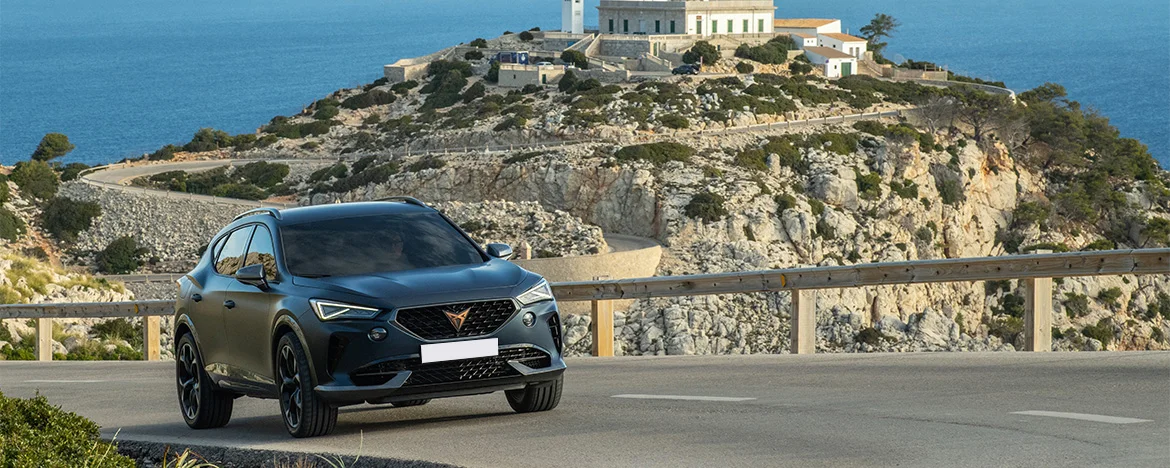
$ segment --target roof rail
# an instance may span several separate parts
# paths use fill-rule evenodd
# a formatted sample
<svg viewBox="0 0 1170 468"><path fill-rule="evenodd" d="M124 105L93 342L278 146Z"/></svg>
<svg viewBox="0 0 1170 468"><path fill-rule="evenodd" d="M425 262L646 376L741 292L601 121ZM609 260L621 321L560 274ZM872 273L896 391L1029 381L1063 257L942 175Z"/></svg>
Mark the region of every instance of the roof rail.
<svg viewBox="0 0 1170 468"><path fill-rule="evenodd" d="M405 196L392 196L374 200L381 202L401 202L418 206L422 207L431 208L423 202L413 197Z"/></svg>
<svg viewBox="0 0 1170 468"><path fill-rule="evenodd" d="M233 221L241 219L245 217L256 215L269 215L278 220L283 219L278 209L269 207L263 207L249 210L236 216Z"/></svg>

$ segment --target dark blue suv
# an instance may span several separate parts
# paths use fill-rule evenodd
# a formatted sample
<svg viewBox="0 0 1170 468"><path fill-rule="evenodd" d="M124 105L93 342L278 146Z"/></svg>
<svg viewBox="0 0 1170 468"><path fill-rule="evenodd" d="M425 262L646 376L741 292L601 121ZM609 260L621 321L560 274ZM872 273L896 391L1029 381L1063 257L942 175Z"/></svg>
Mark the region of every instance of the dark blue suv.
<svg viewBox="0 0 1170 468"><path fill-rule="evenodd" d="M335 426L338 406L365 403L411 406L425 404L429 399L504 391L509 405L518 412L548 411L558 405L562 389L562 331L557 306L546 280L507 261L512 252L506 244L488 244L484 250L444 214L406 196L383 201L324 205L279 210L266 208L244 212L214 237L194 270L181 279L175 319L177 386L182 414L189 427L199 429L225 426L230 419L234 399L243 396L278 399L286 428L296 438L329 434Z"/></svg>

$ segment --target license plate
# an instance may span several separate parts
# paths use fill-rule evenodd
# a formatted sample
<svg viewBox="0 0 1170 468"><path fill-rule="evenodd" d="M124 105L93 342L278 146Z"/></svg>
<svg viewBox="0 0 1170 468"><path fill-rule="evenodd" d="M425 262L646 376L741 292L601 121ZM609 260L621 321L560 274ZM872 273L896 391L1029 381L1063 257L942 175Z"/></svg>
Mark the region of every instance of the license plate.
<svg viewBox="0 0 1170 468"><path fill-rule="evenodd" d="M421 362L426 363L494 356L498 356L498 338L485 339L433 344L427 344L421 345Z"/></svg>

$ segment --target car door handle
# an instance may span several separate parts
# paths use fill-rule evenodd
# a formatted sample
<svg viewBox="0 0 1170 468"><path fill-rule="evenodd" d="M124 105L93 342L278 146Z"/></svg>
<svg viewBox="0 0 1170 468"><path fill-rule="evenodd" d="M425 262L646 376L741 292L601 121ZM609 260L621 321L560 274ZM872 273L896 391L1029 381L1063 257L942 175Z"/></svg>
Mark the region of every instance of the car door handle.
<svg viewBox="0 0 1170 468"><path fill-rule="evenodd" d="M202 297L200 294L197 293L192 295L192 300L196 302L201 302L203 298Z"/></svg>
<svg viewBox="0 0 1170 468"><path fill-rule="evenodd" d="M235 308L236 306L235 302L231 300L228 300L224 301L224 306L229 309Z"/></svg>

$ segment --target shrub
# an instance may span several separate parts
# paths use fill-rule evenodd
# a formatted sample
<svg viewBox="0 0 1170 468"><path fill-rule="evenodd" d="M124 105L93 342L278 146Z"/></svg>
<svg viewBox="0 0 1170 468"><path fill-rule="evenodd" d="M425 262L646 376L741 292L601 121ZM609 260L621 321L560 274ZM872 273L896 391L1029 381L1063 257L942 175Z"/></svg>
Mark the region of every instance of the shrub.
<svg viewBox="0 0 1170 468"><path fill-rule="evenodd" d="M1007 343L1014 343L1017 337L1023 333L1024 325L1022 318L1012 317L1002 317L991 320L988 324L988 334L992 336L997 336Z"/></svg>
<svg viewBox="0 0 1170 468"><path fill-rule="evenodd" d="M872 327L868 327L859 331L854 341L872 346L878 346L885 338L879 331Z"/></svg>
<svg viewBox="0 0 1170 468"><path fill-rule="evenodd" d="M210 128L200 128L193 136L190 142L183 146L184 150L190 152L201 152L212 151L227 147L233 146L232 137L227 133L223 131Z"/></svg>
<svg viewBox="0 0 1170 468"><path fill-rule="evenodd" d="M169 160L173 159L175 152L182 151L182 147L170 144L168 144L152 153L146 158L149 160Z"/></svg>
<svg viewBox="0 0 1170 468"><path fill-rule="evenodd" d="M1086 337L1099 340L1104 346L1108 346L1112 340L1114 335L1112 326L1109 322L1109 318L1102 318L1097 324L1087 326L1082 330L1082 334Z"/></svg>
<svg viewBox="0 0 1170 468"><path fill-rule="evenodd" d="M800 75L805 74L812 72L813 68L810 64L798 60L794 60L793 62L789 63L789 69L791 73ZM803 57L804 56L799 56L798 59Z"/></svg>
<svg viewBox="0 0 1170 468"><path fill-rule="evenodd" d="M789 194L782 194L774 197L774 200L777 205L777 212L782 213L785 211L796 207L796 199L793 195Z"/></svg>
<svg viewBox="0 0 1170 468"><path fill-rule="evenodd" d="M581 69L589 69L589 64L587 56L582 52L575 50L566 50L561 54L560 59L567 64L574 66Z"/></svg>
<svg viewBox="0 0 1170 468"><path fill-rule="evenodd" d="M333 106L325 106L317 109L312 118L319 120L328 120L333 118L337 116L340 112L338 108Z"/></svg>
<svg viewBox="0 0 1170 468"><path fill-rule="evenodd" d="M1088 244L1080 250L1085 251L1108 250L1112 250L1116 248L1116 244L1114 241L1107 239L1099 239Z"/></svg>
<svg viewBox="0 0 1170 468"><path fill-rule="evenodd" d="M745 62L741 62L736 65L736 71L741 74L750 74L754 72L756 68L752 64Z"/></svg>
<svg viewBox="0 0 1170 468"><path fill-rule="evenodd" d="M1118 300L1123 294L1120 288L1116 287L1100 290L1096 298L1112 308L1117 308L1121 306Z"/></svg>
<svg viewBox="0 0 1170 468"><path fill-rule="evenodd" d="M714 65L719 59L720 54L716 47L706 41L697 41L683 56L683 62L690 64L695 64L700 62L704 65Z"/></svg>
<svg viewBox="0 0 1170 468"><path fill-rule="evenodd" d="M667 114L659 116L658 120L665 127L673 129L684 129L689 128L690 122L687 118L676 114Z"/></svg>
<svg viewBox="0 0 1170 468"><path fill-rule="evenodd" d="M419 85L418 81L414 80L410 80L406 81L400 82L391 86L391 91L396 94L403 95L407 94L410 90L415 88Z"/></svg>
<svg viewBox="0 0 1170 468"><path fill-rule="evenodd" d="M687 217L698 218L708 222L716 221L722 218L728 214L727 210L723 207L725 200L722 196L708 192L704 192L695 195L686 206L684 210Z"/></svg>
<svg viewBox="0 0 1170 468"><path fill-rule="evenodd" d="M520 116L512 116L502 121L493 128L494 131L504 131L522 128L527 125L527 119Z"/></svg>
<svg viewBox="0 0 1170 468"><path fill-rule="evenodd" d="M76 147L70 143L66 135L59 133L46 133L32 154L31 159L38 161L48 161L65 155L73 150Z"/></svg>
<svg viewBox="0 0 1170 468"><path fill-rule="evenodd" d="M148 249L139 247L135 239L129 236L124 236L111 241L106 248L98 252L95 257L95 261L98 271L107 274L123 274L130 273L136 270L143 264L142 257L148 253Z"/></svg>
<svg viewBox="0 0 1170 468"><path fill-rule="evenodd" d="M810 199L809 202L812 215L819 217L824 213L825 209L825 205L819 200L814 199Z"/></svg>
<svg viewBox="0 0 1170 468"><path fill-rule="evenodd" d="M382 118L379 114L371 114L363 119L363 124L368 125L376 125L381 122Z"/></svg>
<svg viewBox="0 0 1170 468"><path fill-rule="evenodd" d="M230 183L216 186L211 190L211 194L218 197L232 198L250 200L262 200L268 197L268 194L261 188L251 184L242 184Z"/></svg>
<svg viewBox="0 0 1170 468"><path fill-rule="evenodd" d="M465 78L473 75L471 63L463 61L458 61L436 60L428 65L427 74L431 77L443 76L448 74L453 71Z"/></svg>
<svg viewBox="0 0 1170 468"><path fill-rule="evenodd" d="M334 183L332 187L332 192L346 192L372 184L379 184L384 183L400 170L397 163L391 162L363 169L359 172L355 163L355 169L353 174Z"/></svg>
<svg viewBox="0 0 1170 468"><path fill-rule="evenodd" d="M738 166L753 170L762 171L767 171L768 168L766 160L766 155L764 151L760 149L749 149L741 152L736 155L733 161Z"/></svg>
<svg viewBox="0 0 1170 468"><path fill-rule="evenodd" d="M1042 202L1020 202L1013 211L1013 226L1019 228L1024 228L1043 223L1048 219L1052 207Z"/></svg>
<svg viewBox="0 0 1170 468"><path fill-rule="evenodd" d="M370 90L350 97L341 102L340 106L349 109L359 109L366 108L377 105L389 104L395 102L397 98L394 94L378 89ZM337 115L334 112L333 116Z"/></svg>
<svg viewBox="0 0 1170 468"><path fill-rule="evenodd" d="M91 167L86 164L78 162L70 163L60 168L60 180L63 182L74 180L78 177L81 171L82 171Z"/></svg>
<svg viewBox="0 0 1170 468"><path fill-rule="evenodd" d="M944 178L938 182L938 189L942 202L949 205L956 205L965 200L965 195L963 192L961 184L957 179L951 178Z"/></svg>
<svg viewBox="0 0 1170 468"><path fill-rule="evenodd" d="M135 468L135 461L120 454L114 446L101 440L98 424L76 414L68 412L50 404L45 397L39 395L30 399L9 398L0 393L0 452L0 466L36 466L106 468Z"/></svg>
<svg viewBox="0 0 1170 468"><path fill-rule="evenodd" d="M470 46L478 48L487 48L488 44L486 40L482 38L476 38L469 43Z"/></svg>
<svg viewBox="0 0 1170 468"><path fill-rule="evenodd" d="M282 182L289 173L290 169L288 165L279 163L270 163L263 161L258 161L249 163L236 169L235 175L242 178L249 183L264 188L270 188Z"/></svg>
<svg viewBox="0 0 1170 468"><path fill-rule="evenodd" d="M522 41L526 42L534 40L534 36L531 32L527 31L523 31L518 34L518 38Z"/></svg>
<svg viewBox="0 0 1170 468"><path fill-rule="evenodd" d="M1153 320L1159 317L1164 320L1170 320L1170 294L1159 292L1157 296L1157 301L1147 304L1147 318Z"/></svg>
<svg viewBox="0 0 1170 468"><path fill-rule="evenodd" d="M671 161L677 161L689 164L691 157L696 153L693 148L679 143L671 142L659 142L627 146L622 148L615 153L615 157L620 161L631 161L640 160L649 162L655 165L661 165Z"/></svg>
<svg viewBox="0 0 1170 468"><path fill-rule="evenodd" d="M17 162L10 176L10 180L16 184L26 196L30 196L36 199L45 200L55 196L59 187L59 181L56 173L47 162L39 160Z"/></svg>
<svg viewBox="0 0 1170 468"><path fill-rule="evenodd" d="M886 132L886 126L876 121L866 120L857 122L853 126L853 128L864 133L876 136L883 136Z"/></svg>
<svg viewBox="0 0 1170 468"><path fill-rule="evenodd" d="M922 226L917 229L915 233L915 237L920 241L925 243L929 243L933 241L935 232L926 226Z"/></svg>
<svg viewBox="0 0 1170 468"><path fill-rule="evenodd" d="M346 176L348 169L344 163L336 163L334 165L317 170L310 174L309 178L309 182L320 182L335 178L341 178Z"/></svg>
<svg viewBox="0 0 1170 468"><path fill-rule="evenodd" d="M3 174L0 174L0 204L8 202L11 196L9 187L8 182L9 180L7 176Z"/></svg>
<svg viewBox="0 0 1170 468"><path fill-rule="evenodd" d="M474 60L480 60L484 58L483 52L476 50L472 50L464 53L464 59L469 61Z"/></svg>
<svg viewBox="0 0 1170 468"><path fill-rule="evenodd" d="M910 180L899 181L895 180L890 182L891 191L899 196L899 197L907 199L915 199L919 197L919 192L917 184Z"/></svg>
<svg viewBox="0 0 1170 468"><path fill-rule="evenodd" d="M14 241L25 232L25 223L15 214L4 207L0 206L0 238L5 239L10 241Z"/></svg>
<svg viewBox="0 0 1170 468"><path fill-rule="evenodd" d="M840 155L848 155L856 150L859 140L855 134L846 134L831 132L811 135L806 139L806 145L824 148Z"/></svg>
<svg viewBox="0 0 1170 468"><path fill-rule="evenodd" d="M469 103L479 98L483 97L486 93L486 86L481 82L476 82L465 91L462 95L462 101L465 103Z"/></svg>
<svg viewBox="0 0 1170 468"><path fill-rule="evenodd" d="M429 169L439 169L446 166L446 161L443 160L436 157L431 156L420 159L406 167L406 172L417 172Z"/></svg>
<svg viewBox="0 0 1170 468"><path fill-rule="evenodd" d="M879 174L872 172L863 175L859 171L855 169L855 181L857 185L859 194L863 199L873 200L881 197L882 193L881 188L881 178Z"/></svg>
<svg viewBox="0 0 1170 468"><path fill-rule="evenodd" d="M78 233L91 227L93 218L100 216L101 208L97 203L76 201L68 198L56 197L48 201L41 215L41 220L43 228L52 235L63 242L68 243L74 242Z"/></svg>
<svg viewBox="0 0 1170 468"><path fill-rule="evenodd" d="M576 85L578 84L578 80L575 74L571 71L566 71L559 81L558 84L558 90L562 92L570 92L575 89Z"/></svg>
<svg viewBox="0 0 1170 468"><path fill-rule="evenodd" d="M780 42L776 42L776 39L787 38L787 36L780 36L772 41L758 46L751 46L747 44L742 44L735 50L735 56L766 64L781 64L787 61L787 46Z"/></svg>
<svg viewBox="0 0 1170 468"><path fill-rule="evenodd" d="M1071 318L1078 318L1088 315L1090 311L1090 306L1088 301L1088 297L1082 294L1072 293L1065 293L1066 299L1062 303L1065 309L1066 314Z"/></svg>

